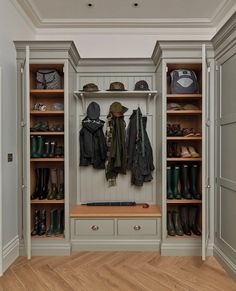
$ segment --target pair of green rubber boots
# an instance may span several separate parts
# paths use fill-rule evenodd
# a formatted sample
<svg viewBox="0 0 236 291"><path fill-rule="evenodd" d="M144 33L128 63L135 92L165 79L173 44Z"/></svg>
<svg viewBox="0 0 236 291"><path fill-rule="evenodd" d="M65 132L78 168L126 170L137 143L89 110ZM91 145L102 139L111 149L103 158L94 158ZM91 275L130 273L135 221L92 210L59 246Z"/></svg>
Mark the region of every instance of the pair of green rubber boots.
<svg viewBox="0 0 236 291"><path fill-rule="evenodd" d="M41 136L31 136L31 157L34 158L53 158L55 157L56 143L55 141L44 141L43 137Z"/></svg>
<svg viewBox="0 0 236 291"><path fill-rule="evenodd" d="M201 195L197 190L197 185L198 167L199 166L195 164L189 166L185 164L180 168L180 166L167 166L167 199L196 199L201 200ZM179 190L179 180L181 183L181 193Z"/></svg>

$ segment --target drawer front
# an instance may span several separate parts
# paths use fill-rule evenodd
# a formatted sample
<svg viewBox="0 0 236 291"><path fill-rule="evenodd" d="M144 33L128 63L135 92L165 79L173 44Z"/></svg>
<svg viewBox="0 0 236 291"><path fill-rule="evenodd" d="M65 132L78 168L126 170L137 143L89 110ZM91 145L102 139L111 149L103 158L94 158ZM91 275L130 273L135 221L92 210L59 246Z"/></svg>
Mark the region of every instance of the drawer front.
<svg viewBox="0 0 236 291"><path fill-rule="evenodd" d="M114 235L114 220L110 219L105 220L99 219L77 219L79 220L75 220L75 234L76 236L85 235Z"/></svg>
<svg viewBox="0 0 236 291"><path fill-rule="evenodd" d="M119 219L118 222L118 234L121 235L138 235L136 236L143 235L156 235L157 233L157 220L155 219L145 219L147 220L141 219Z"/></svg>

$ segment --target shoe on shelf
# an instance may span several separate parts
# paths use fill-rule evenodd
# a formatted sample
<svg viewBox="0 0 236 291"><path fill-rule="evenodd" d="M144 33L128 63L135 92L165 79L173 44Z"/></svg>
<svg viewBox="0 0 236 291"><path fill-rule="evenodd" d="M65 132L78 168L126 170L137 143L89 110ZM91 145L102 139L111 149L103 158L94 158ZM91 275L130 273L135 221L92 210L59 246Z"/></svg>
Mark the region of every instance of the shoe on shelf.
<svg viewBox="0 0 236 291"><path fill-rule="evenodd" d="M51 190L47 197L48 200L54 200L56 196L58 193L57 183L58 177L58 169L54 168L53 168L51 169L50 170L51 187Z"/></svg>
<svg viewBox="0 0 236 291"><path fill-rule="evenodd" d="M194 132L193 128L189 129L190 128L183 128L183 136L188 137L193 137L194 136Z"/></svg>
<svg viewBox="0 0 236 291"><path fill-rule="evenodd" d="M31 195L31 200L33 200L38 199L41 193L42 189L42 168L35 168L35 190Z"/></svg>
<svg viewBox="0 0 236 291"><path fill-rule="evenodd" d="M44 209L42 209L41 213L41 217L39 225L39 235L41 236L46 234L46 210Z"/></svg>
<svg viewBox="0 0 236 291"><path fill-rule="evenodd" d="M58 235L63 234L64 228L64 213L63 209L58 209L57 212L57 218L55 230L55 235Z"/></svg>
<svg viewBox="0 0 236 291"><path fill-rule="evenodd" d="M188 165L184 164L183 166L182 164L181 171L181 194L184 199L192 199L192 196L189 190L188 179L189 173L189 169Z"/></svg>
<svg viewBox="0 0 236 291"><path fill-rule="evenodd" d="M55 153L56 143L55 141L51 141L50 144L50 151L48 157L50 158L54 158L55 157Z"/></svg>
<svg viewBox="0 0 236 291"><path fill-rule="evenodd" d="M180 104L176 103L169 102L171 103L167 103L167 110L173 110L174 111L179 110L183 110L183 108Z"/></svg>
<svg viewBox="0 0 236 291"><path fill-rule="evenodd" d="M39 196L39 200L43 200L47 198L48 192L48 185L49 181L50 169L48 168L42 168L42 188L41 192Z"/></svg>
<svg viewBox="0 0 236 291"><path fill-rule="evenodd" d="M180 147L176 144L178 143L172 143L172 145L173 157L176 157L177 158L181 156L179 148Z"/></svg>
<svg viewBox="0 0 236 291"><path fill-rule="evenodd" d="M49 228L46 233L46 235L54 235L56 231L57 221L56 222L57 214L57 210L55 209L51 209L50 212L50 223Z"/></svg>
<svg viewBox="0 0 236 291"><path fill-rule="evenodd" d="M200 110L200 108L194 104L187 104L183 106L183 110Z"/></svg>
<svg viewBox="0 0 236 291"><path fill-rule="evenodd" d="M58 158L64 157L64 147L62 146L56 146L55 151L55 157Z"/></svg>
<svg viewBox="0 0 236 291"><path fill-rule="evenodd" d="M175 236L176 234L173 222L172 212L170 211L168 211L167 214L167 232L169 236Z"/></svg>
<svg viewBox="0 0 236 291"><path fill-rule="evenodd" d="M181 128L180 124L173 124L172 127L173 135L176 136L183 136L183 132Z"/></svg>
<svg viewBox="0 0 236 291"><path fill-rule="evenodd" d="M64 124L57 124L55 127L55 131L59 132L63 132L64 130Z"/></svg>
<svg viewBox="0 0 236 291"><path fill-rule="evenodd" d="M174 199L180 199L182 198L181 194L179 190L179 183L180 171L180 167L178 166L174 166L172 172L172 184L173 188L172 188Z"/></svg>
<svg viewBox="0 0 236 291"><path fill-rule="evenodd" d="M197 191L197 179L199 166L196 164L192 165L191 164L190 171L189 179L190 189L190 193L191 193L193 198L199 200L203 199L202 198L202 197L201 193Z"/></svg>
<svg viewBox="0 0 236 291"><path fill-rule="evenodd" d="M171 158L174 157L173 146L172 148L172 143L167 143L167 157Z"/></svg>
<svg viewBox="0 0 236 291"><path fill-rule="evenodd" d="M58 183L59 187L58 192L55 197L56 200L60 200L64 199L64 169L59 169L57 170L58 176L57 175L58 179Z"/></svg>
<svg viewBox="0 0 236 291"><path fill-rule="evenodd" d="M185 158L189 158L192 157L190 153L191 152L189 152L187 147L182 145L181 148L181 157Z"/></svg>
<svg viewBox="0 0 236 291"><path fill-rule="evenodd" d="M193 146L188 146L188 151L190 152L191 156L191 157L196 158L200 157L200 154L198 153L197 152Z"/></svg>
<svg viewBox="0 0 236 291"><path fill-rule="evenodd" d="M172 215L173 217L173 222L175 230L176 235L181 236L185 235L184 234L183 229L181 224L180 215L178 211L173 211Z"/></svg>
<svg viewBox="0 0 236 291"><path fill-rule="evenodd" d="M40 136L34 137L36 136L31 136L31 157L34 158L41 158L43 153L43 147L44 141L42 137Z"/></svg>
<svg viewBox="0 0 236 291"><path fill-rule="evenodd" d="M201 234L200 230L198 228L197 224L198 214L198 210L197 206L190 206L189 209L189 226L193 234L194 234L198 236L202 235Z"/></svg>
<svg viewBox="0 0 236 291"><path fill-rule="evenodd" d="M30 129L31 132L36 132L40 131L41 126L42 122L37 122L39 121L35 122L34 122L32 127Z"/></svg>
<svg viewBox="0 0 236 291"><path fill-rule="evenodd" d="M185 235L191 236L191 231L189 225L189 207L187 206L182 206L180 209L181 224L182 224L183 231Z"/></svg>
<svg viewBox="0 0 236 291"><path fill-rule="evenodd" d="M32 236L38 235L40 230L40 211L36 209L35 211L34 209L34 216L33 214L34 223L34 227L31 233Z"/></svg>
<svg viewBox="0 0 236 291"><path fill-rule="evenodd" d="M172 168L169 166L167 166L167 199L174 199L174 194L172 190Z"/></svg>
<svg viewBox="0 0 236 291"><path fill-rule="evenodd" d="M173 136L174 134L173 129L171 124L167 124L167 136Z"/></svg>
<svg viewBox="0 0 236 291"><path fill-rule="evenodd" d="M43 152L42 157L44 158L48 158L49 157L50 149L50 142L49 141L45 141L44 144Z"/></svg>

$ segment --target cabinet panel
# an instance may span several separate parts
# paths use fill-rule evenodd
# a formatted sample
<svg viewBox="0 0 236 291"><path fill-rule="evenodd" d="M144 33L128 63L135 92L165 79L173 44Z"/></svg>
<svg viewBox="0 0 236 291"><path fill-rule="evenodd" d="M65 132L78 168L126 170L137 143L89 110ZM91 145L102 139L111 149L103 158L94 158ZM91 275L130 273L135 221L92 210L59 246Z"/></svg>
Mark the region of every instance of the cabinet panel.
<svg viewBox="0 0 236 291"><path fill-rule="evenodd" d="M118 221L118 235L156 235L157 233L157 221L154 219L143 220L139 219L127 220L129 219L121 219L119 220Z"/></svg>

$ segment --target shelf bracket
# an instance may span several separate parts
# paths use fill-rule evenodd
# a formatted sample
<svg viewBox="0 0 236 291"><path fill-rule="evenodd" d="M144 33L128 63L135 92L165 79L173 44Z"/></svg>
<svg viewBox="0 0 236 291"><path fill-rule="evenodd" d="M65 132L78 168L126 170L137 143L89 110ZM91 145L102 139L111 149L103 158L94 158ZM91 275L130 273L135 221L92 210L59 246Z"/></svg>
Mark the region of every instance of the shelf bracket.
<svg viewBox="0 0 236 291"><path fill-rule="evenodd" d="M148 93L148 97L146 103L146 113L148 116L149 112L150 104L151 97L151 93Z"/></svg>
<svg viewBox="0 0 236 291"><path fill-rule="evenodd" d="M74 96L76 100L79 100L80 98L82 105L82 109L84 115L86 113L85 102L84 94L83 93L79 93L79 94L74 93Z"/></svg>

